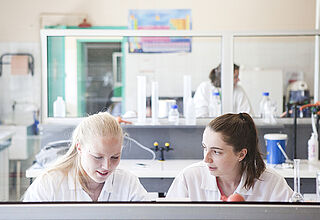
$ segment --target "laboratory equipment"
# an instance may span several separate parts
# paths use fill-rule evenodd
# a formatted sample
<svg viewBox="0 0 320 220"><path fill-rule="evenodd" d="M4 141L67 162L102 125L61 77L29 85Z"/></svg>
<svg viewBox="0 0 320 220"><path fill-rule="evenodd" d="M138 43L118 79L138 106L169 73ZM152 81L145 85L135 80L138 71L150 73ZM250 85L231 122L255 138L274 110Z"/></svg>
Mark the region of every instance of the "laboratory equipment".
<svg viewBox="0 0 320 220"><path fill-rule="evenodd" d="M159 89L158 82L152 82L152 94L151 101L152 117L152 123L157 125L158 121L159 103Z"/></svg>
<svg viewBox="0 0 320 220"><path fill-rule="evenodd" d="M264 106L267 101L268 101L269 97L269 92L263 92L262 94L262 98L259 104L259 114L258 116L262 118L266 117L265 116L264 111Z"/></svg>
<svg viewBox="0 0 320 220"><path fill-rule="evenodd" d="M193 98L189 98L189 101L188 99L185 115L185 124L188 125L195 125L196 123L196 116L194 102Z"/></svg>
<svg viewBox="0 0 320 220"><path fill-rule="evenodd" d="M286 147L286 143L288 138L287 134L280 134L274 133L272 134L265 134L264 137L267 150L267 163L270 164L281 164L285 162L286 160L285 155L286 157L285 151ZM280 144L280 148L279 146Z"/></svg>
<svg viewBox="0 0 320 220"><path fill-rule="evenodd" d="M274 118L276 110L276 103L271 100L269 96L269 92L264 92L261 100L259 105L260 109L259 111L260 115L263 119L263 122L269 124L275 124L276 122L275 118Z"/></svg>
<svg viewBox="0 0 320 220"><path fill-rule="evenodd" d="M302 111L305 109L310 109L311 113L311 115L312 129L313 133L317 134L318 146L318 153L316 153L317 161L319 158L319 139L318 141L319 135L319 129L320 113L320 103L319 101L313 104L307 104L300 107L299 110ZM296 121L295 123L295 128L296 126ZM316 118L316 123L315 120L315 116ZM295 148L296 150L296 146L294 146Z"/></svg>
<svg viewBox="0 0 320 220"><path fill-rule="evenodd" d="M222 111L221 106L220 93L218 92L212 92L211 97L210 95L209 110L209 117L216 117L220 116Z"/></svg>
<svg viewBox="0 0 320 220"><path fill-rule="evenodd" d="M164 155L164 151L168 151L167 152L171 150L172 150L174 149L170 147L170 143L169 142L165 142L164 147L163 146L159 147L159 143L157 142L155 142L153 143L154 147L150 149L155 150L153 151L157 152L159 151L160 153L160 157L159 155L158 160L163 161L165 160Z"/></svg>
<svg viewBox="0 0 320 220"><path fill-rule="evenodd" d="M54 117L65 117L66 113L66 109L65 102L61 96L58 96L56 101L53 104L53 113Z"/></svg>
<svg viewBox="0 0 320 220"><path fill-rule="evenodd" d="M184 84L183 91L184 89L183 98L183 112L186 117L186 114L188 106L189 99L193 98L192 97L191 84L191 76L189 75L184 75Z"/></svg>
<svg viewBox="0 0 320 220"><path fill-rule="evenodd" d="M306 82L302 81L297 81L290 84L289 85L287 89L287 117L294 117L294 105L296 105L299 109L297 110L297 114L301 117L310 117L311 113L310 109L304 108L306 109L300 109L301 105L302 106L310 103L310 93L307 86Z"/></svg>
<svg viewBox="0 0 320 220"><path fill-rule="evenodd" d="M300 192L300 159L294 159L294 192L290 200L292 202L304 202L304 199L301 193Z"/></svg>
<svg viewBox="0 0 320 220"><path fill-rule="evenodd" d="M144 123L146 120L146 76L137 76L137 105L138 119L138 123Z"/></svg>
<svg viewBox="0 0 320 220"><path fill-rule="evenodd" d="M159 104L158 113L158 117L160 118L164 118L168 117L168 113L172 105L176 104L176 100L172 99L162 99L162 100L160 99L158 103Z"/></svg>
<svg viewBox="0 0 320 220"><path fill-rule="evenodd" d="M170 124L177 125L179 124L179 116L178 107L175 103L174 105L172 105L169 111L169 113L168 120Z"/></svg>
<svg viewBox="0 0 320 220"><path fill-rule="evenodd" d="M319 148L318 143L319 145L318 141L318 137L317 133L315 133L313 132L309 140L308 141L308 160L311 161L318 161L318 152Z"/></svg>

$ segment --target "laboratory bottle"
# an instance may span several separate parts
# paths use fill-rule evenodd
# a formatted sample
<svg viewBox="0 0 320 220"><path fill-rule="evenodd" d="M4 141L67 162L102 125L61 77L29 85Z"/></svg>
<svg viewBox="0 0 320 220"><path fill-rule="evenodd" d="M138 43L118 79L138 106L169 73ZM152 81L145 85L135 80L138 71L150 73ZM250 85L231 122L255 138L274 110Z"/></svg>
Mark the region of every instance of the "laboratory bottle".
<svg viewBox="0 0 320 220"><path fill-rule="evenodd" d="M318 139L317 134L313 132L309 140L308 141L308 160L311 161L318 161L318 150L319 152Z"/></svg>
<svg viewBox="0 0 320 220"><path fill-rule="evenodd" d="M193 98L189 98L187 101L187 107L185 108L186 110L185 124L188 125L194 125L196 124L196 120L195 109L194 102Z"/></svg>
<svg viewBox="0 0 320 220"><path fill-rule="evenodd" d="M263 108L262 112L263 120L264 123L272 124L276 124L275 115L275 104L272 103L272 101L269 96L269 93L267 93L267 95L264 101L263 102Z"/></svg>
<svg viewBox="0 0 320 220"><path fill-rule="evenodd" d="M168 118L169 123L174 125L178 125L179 123L179 116L178 107L175 103L174 105L172 105L169 111Z"/></svg>
<svg viewBox="0 0 320 220"><path fill-rule="evenodd" d="M262 94L262 98L259 104L259 117L264 118L265 118L265 111L264 113L265 106L264 106L266 102L270 99L269 96L269 92L263 92Z"/></svg>
<svg viewBox="0 0 320 220"><path fill-rule="evenodd" d="M220 93L218 92L212 92L211 97L210 95L209 110L209 117L217 117L221 115L221 106Z"/></svg>
<svg viewBox="0 0 320 220"><path fill-rule="evenodd" d="M62 97L60 96L58 96L56 101L53 104L53 116L56 117L65 117L66 112L65 103Z"/></svg>

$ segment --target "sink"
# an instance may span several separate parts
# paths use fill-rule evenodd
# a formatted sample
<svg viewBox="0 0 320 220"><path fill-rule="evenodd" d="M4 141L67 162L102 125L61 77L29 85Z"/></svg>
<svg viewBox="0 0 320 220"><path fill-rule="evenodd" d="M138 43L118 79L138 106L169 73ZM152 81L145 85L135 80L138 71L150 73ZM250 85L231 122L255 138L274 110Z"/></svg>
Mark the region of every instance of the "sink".
<svg viewBox="0 0 320 220"><path fill-rule="evenodd" d="M0 125L0 133L2 130L3 134L5 132L13 133L11 146L9 148L9 160L20 160L27 159L29 155L28 148L28 135L33 134L31 133L32 129L32 124L30 125Z"/></svg>

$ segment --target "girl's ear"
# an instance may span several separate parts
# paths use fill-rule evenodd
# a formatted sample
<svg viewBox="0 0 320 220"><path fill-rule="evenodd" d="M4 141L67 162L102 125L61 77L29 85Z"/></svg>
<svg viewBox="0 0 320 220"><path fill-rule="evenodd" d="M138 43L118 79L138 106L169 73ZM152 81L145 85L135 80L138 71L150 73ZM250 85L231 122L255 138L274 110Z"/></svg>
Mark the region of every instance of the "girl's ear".
<svg viewBox="0 0 320 220"><path fill-rule="evenodd" d="M243 160L245 157L247 153L247 148L243 148L239 153L239 162Z"/></svg>

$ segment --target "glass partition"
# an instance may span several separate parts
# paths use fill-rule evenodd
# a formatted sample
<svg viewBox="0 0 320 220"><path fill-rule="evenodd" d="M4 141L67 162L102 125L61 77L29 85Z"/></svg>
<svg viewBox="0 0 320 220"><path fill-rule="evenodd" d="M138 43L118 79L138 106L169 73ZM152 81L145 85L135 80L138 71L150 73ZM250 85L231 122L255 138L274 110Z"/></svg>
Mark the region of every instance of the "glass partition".
<svg viewBox="0 0 320 220"><path fill-rule="evenodd" d="M221 37L131 37L115 36L111 37L91 36L69 36L47 36L47 87L46 112L48 118L58 117L73 118L80 118L101 111L108 111L117 116L123 114L128 111L137 112L137 76L146 76L147 80L146 95L148 108L151 108L151 82L159 82L159 100L174 100L178 106L179 112L183 115L183 80L185 75L191 76L191 89L194 94L200 82L209 81L209 72L221 63ZM58 97L62 98L65 108L65 115L54 114L54 109L59 107ZM130 48L131 44L142 39L144 50L133 49L139 46ZM152 116L149 111L147 117Z"/></svg>
<svg viewBox="0 0 320 220"><path fill-rule="evenodd" d="M313 103L314 85L314 66L315 40L315 36L254 36L250 37L234 37L234 58L235 62L241 65L240 76L240 80L239 84L243 87L246 92L253 107L255 117L259 115L259 102L261 101L263 92L269 92L269 96L276 106L276 114L278 117L288 110L292 110L292 105L296 102L300 106L306 104ZM310 117L310 113L304 112L304 117Z"/></svg>
<svg viewBox="0 0 320 220"><path fill-rule="evenodd" d="M278 116L285 110L287 101L282 98L297 88L287 89L286 82L296 79L307 82L310 100L313 96L315 39L314 35L302 36L240 36L236 34L232 38L232 52L225 51L223 47L226 33L185 33L173 32L174 38L162 40L171 35L161 34L157 36L150 34L141 35L137 32L91 32L70 32L59 29L58 33L50 32L44 34L43 70L43 103L45 119L57 119L54 114L54 103L60 97L64 100L65 114L63 119L84 117L97 112L107 110L116 115L122 114L128 111L136 111L137 99L137 76L146 76L147 82L147 97L151 96L151 82L155 81L159 83L159 100L174 100L178 105L180 111L182 111L183 81L185 75L190 75L192 80L191 89L194 93L202 82L209 82L209 72L220 64L237 63L240 67L239 83L245 90L253 107L258 107L261 92L267 90L271 93L271 97L277 102L277 112ZM154 181L169 187L177 173L185 167L197 161L186 160L192 158L199 161L202 156L201 140L204 126L177 127L172 131L170 126L163 129L158 125L156 133L153 126L139 127L132 126L133 130L141 129L145 136L150 137L155 134L160 137L159 146L167 146L167 138L184 134L188 138L182 137L178 147L172 146L176 154L180 152L187 162L179 165L165 165L167 161L154 163L156 167L145 167L144 163L140 164L135 161L128 163L128 159L123 161L127 168L139 170L141 179L149 179L145 184L154 187ZM49 128L50 137L47 133L36 140L36 144L29 142L25 145L36 147L37 151L44 148L41 138L50 141L69 139L75 126L68 126L59 124ZM21 167L25 187L29 185L29 180L38 176L43 169L33 170L31 166L36 158L32 156L24 164L14 163L18 171ZM147 36L148 46L142 51L130 49L128 38ZM137 155L142 159L150 159L147 152L145 157L141 152L133 147L133 142L128 142L128 154ZM161 174L155 178L148 178L158 171L162 172L164 167L176 168L173 173ZM229 77L230 81L223 81L223 76L229 74L222 69L221 86L222 92L226 84L232 84L235 77ZM8 189L20 183L6 182L6 195L1 201L8 201ZM19 194L11 200L19 201L25 191L26 187ZM315 176L315 172L311 175L304 175L309 184ZM181 44L174 44L177 38L188 39ZM3 148L0 152L8 158L8 149ZM150 139L147 146L152 148L156 140ZM199 144L196 150L188 149L194 146L195 138ZM13 145L22 147L20 140L14 140ZM1 171L0 175L6 175L11 172L6 169L7 174ZM311 169L308 164L304 163L305 169ZM155 42L165 42L159 47ZM287 179L293 177L285 173ZM69 143L64 142L57 144L65 145ZM146 102L150 107L150 98ZM150 174L144 174L148 168ZM316 201L312 198L305 201ZM311 168L316 170L316 164ZM195 159L194 152L198 153ZM2 167L8 166L6 162ZM290 172L289 167L285 172ZM224 93L230 97L233 95ZM182 133L180 129L185 129Z"/></svg>

